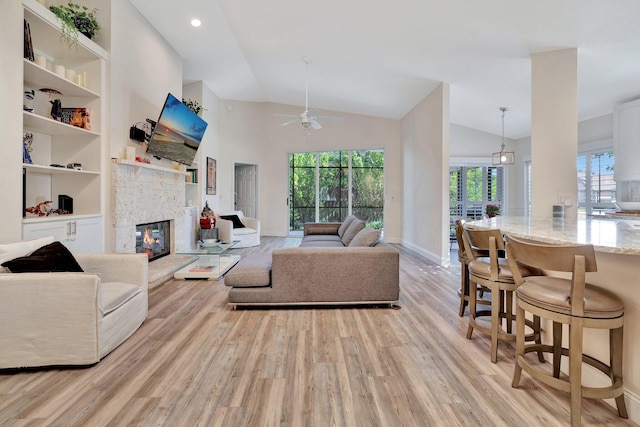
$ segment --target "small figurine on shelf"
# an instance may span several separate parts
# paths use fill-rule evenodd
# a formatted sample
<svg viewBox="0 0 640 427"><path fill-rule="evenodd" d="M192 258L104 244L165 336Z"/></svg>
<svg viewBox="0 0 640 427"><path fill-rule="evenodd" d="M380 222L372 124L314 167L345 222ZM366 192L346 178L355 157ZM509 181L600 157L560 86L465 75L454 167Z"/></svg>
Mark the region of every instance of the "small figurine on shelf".
<svg viewBox="0 0 640 427"><path fill-rule="evenodd" d="M52 201L48 200L50 201L45 201L40 203L35 206L25 208L26 212L40 216L46 216L51 209L51 205Z"/></svg>
<svg viewBox="0 0 640 427"><path fill-rule="evenodd" d="M210 229L215 227L215 223L216 221L213 210L208 206L208 201L205 201L205 205L201 213L200 224L201 229Z"/></svg>
<svg viewBox="0 0 640 427"><path fill-rule="evenodd" d="M23 163L28 164L33 164L30 153L33 151L32 145L33 141L33 134L31 133L23 133Z"/></svg>

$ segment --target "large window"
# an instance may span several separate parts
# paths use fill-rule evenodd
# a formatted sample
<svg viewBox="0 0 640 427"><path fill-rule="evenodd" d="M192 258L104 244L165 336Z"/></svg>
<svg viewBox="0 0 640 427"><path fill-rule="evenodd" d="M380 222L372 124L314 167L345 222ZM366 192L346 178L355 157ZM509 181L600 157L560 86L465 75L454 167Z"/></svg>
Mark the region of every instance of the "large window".
<svg viewBox="0 0 640 427"><path fill-rule="evenodd" d="M290 231L302 231L304 222L326 222L341 221L351 213L366 221L369 226L382 229L384 201L384 150L345 150L342 151L295 153L289 155L289 175L290 197L289 201Z"/></svg>
<svg viewBox="0 0 640 427"><path fill-rule="evenodd" d="M502 209L504 202L503 167L479 166L461 166L459 167L450 167L450 182L449 186L450 194L450 217L471 218L476 219L482 217L486 204L497 205Z"/></svg>
<svg viewBox="0 0 640 427"><path fill-rule="evenodd" d="M580 153L577 158L578 205L578 213L580 216L601 215L608 211L614 211L615 207L614 203L616 196L616 184L613 178L614 158L612 151L596 151Z"/></svg>

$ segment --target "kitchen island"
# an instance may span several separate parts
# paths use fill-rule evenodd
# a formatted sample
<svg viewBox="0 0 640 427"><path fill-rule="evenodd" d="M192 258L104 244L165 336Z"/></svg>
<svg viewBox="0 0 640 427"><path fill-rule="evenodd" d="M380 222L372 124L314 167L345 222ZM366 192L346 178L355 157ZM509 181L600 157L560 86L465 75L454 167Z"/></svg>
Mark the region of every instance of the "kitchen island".
<svg viewBox="0 0 640 427"><path fill-rule="evenodd" d="M640 424L640 297L640 220L613 217L609 218L581 218L577 219L559 218L536 218L499 216L467 223L469 227L482 229L493 228L500 229L503 233L547 244L593 244L596 252L598 271L593 273L587 273L587 282L610 290L622 298L625 304L623 371L625 390L625 397L630 418ZM584 342L584 352L604 361L608 361L608 331L585 329ZM583 381L585 385L603 386L608 382L598 372L587 365L583 365ZM543 334L543 341L550 342L549 334ZM568 366L563 359L563 371L567 372ZM547 331L551 331L550 324L542 326ZM564 331L565 345L568 332Z"/></svg>

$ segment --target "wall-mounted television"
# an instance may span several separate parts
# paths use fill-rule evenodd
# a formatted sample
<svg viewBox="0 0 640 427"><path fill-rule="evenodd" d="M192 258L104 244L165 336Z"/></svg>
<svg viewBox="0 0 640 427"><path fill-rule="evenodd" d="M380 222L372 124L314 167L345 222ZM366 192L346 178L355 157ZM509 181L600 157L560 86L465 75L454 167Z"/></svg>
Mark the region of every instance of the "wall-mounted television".
<svg viewBox="0 0 640 427"><path fill-rule="evenodd" d="M208 124L174 96L169 93L151 135L146 153L187 165L191 165Z"/></svg>

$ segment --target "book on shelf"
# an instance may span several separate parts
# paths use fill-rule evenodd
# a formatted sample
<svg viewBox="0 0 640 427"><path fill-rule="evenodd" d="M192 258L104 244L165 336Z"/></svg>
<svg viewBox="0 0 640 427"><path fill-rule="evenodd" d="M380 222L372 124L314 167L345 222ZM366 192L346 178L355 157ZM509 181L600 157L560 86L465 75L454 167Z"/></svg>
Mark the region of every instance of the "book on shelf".
<svg viewBox="0 0 640 427"><path fill-rule="evenodd" d="M62 108L61 122L77 127L79 127L87 130L91 130L91 112L89 108L81 107L75 107L71 108Z"/></svg>
<svg viewBox="0 0 640 427"><path fill-rule="evenodd" d="M30 26L26 19L24 19L24 58L28 59L31 61L35 61L35 59L32 41L30 30Z"/></svg>
<svg viewBox="0 0 640 427"><path fill-rule="evenodd" d="M185 181L188 183L197 183L197 169L187 169L187 174L185 177Z"/></svg>

